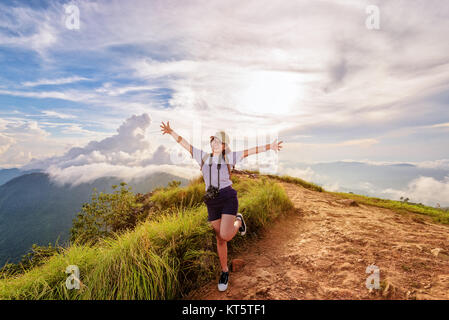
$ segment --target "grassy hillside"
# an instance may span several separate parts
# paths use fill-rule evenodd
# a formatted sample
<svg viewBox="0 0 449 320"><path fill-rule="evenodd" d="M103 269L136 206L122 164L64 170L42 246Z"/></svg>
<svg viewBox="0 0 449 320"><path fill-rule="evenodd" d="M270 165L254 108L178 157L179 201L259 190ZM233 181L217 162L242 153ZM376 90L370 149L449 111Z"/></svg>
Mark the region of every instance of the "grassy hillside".
<svg viewBox="0 0 449 320"><path fill-rule="evenodd" d="M44 264L17 276L11 276L0 280L0 299L178 299L214 278L218 271L219 262L216 253L216 241L215 236L207 221L207 209L201 200L204 193L204 184L200 176L185 187L174 185L169 188L159 188L151 196L150 200L154 205L153 210L146 220L132 230L101 240L94 246L80 245L72 245L46 260ZM259 174L249 179L246 174L232 174L233 186L239 193L239 211L245 215L249 231L246 237L236 236L229 244L229 255L244 242L258 235L260 231L280 215L286 214L293 208L293 204L277 181L284 181L297 184L316 192L327 192L321 187L297 178L286 176L261 175L254 171L246 172ZM440 223L449 223L449 213L444 210L419 205L352 194L331 192L340 197L353 199L360 203L387 208L400 212L407 211L431 216ZM81 290L67 290L65 284L67 276L65 271L68 265L77 265L80 270Z"/></svg>
<svg viewBox="0 0 449 320"><path fill-rule="evenodd" d="M94 188L104 192L112 192L111 186L121 182L120 178L104 177L75 186L65 185L56 185L46 173L38 172L23 175L15 178L0 187L0 268L8 261L15 263L28 251L32 244L45 245L56 242L63 244L68 240L73 219L81 208L83 203L88 202ZM163 186L173 179L180 180L184 186L189 181L167 173L161 172L139 179L132 180L129 184L135 192L147 193L157 187Z"/></svg>
<svg viewBox="0 0 449 320"><path fill-rule="evenodd" d="M188 186L183 188L177 187L159 190L152 195L152 199L160 209L157 213L151 214L148 219L133 230L102 240L94 246L74 245L47 259L43 265L34 268L21 275L0 280L0 299L175 299L180 298L192 289L202 285L213 278L219 265L216 249L215 235L207 222L207 207L200 201L204 191L204 184L201 179L196 179ZM229 254L238 245L257 235L260 230L279 215L287 212L294 207L283 189L272 180L265 177L257 179L247 179L235 174L233 178L234 188L239 192L239 211L245 215L249 231L246 237L236 236L229 244ZM81 289L67 290L65 284L67 276L65 272L68 265L77 265L80 271Z"/></svg>

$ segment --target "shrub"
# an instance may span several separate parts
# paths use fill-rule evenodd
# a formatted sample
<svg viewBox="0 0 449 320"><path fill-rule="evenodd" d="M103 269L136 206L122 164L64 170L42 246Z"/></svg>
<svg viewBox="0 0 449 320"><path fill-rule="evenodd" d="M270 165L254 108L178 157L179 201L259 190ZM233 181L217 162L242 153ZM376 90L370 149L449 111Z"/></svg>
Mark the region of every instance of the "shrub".
<svg viewBox="0 0 449 320"><path fill-rule="evenodd" d="M132 186L126 188L127 184L122 181L120 190L118 190L116 185L112 186L114 192L110 194L101 192L99 195L95 187L93 191L91 203L85 203L82 207L82 211L77 214L77 218L73 220L73 226L71 230L71 241L82 243L95 243L98 239L110 236L115 233L134 228L139 221L143 221L149 213L138 209L143 205L136 202L136 196L131 192Z"/></svg>
<svg viewBox="0 0 449 320"><path fill-rule="evenodd" d="M156 210L162 211L186 208L195 207L201 205L203 202L203 197L205 193L205 184L198 181L190 183L187 187L180 188L178 184L169 184L169 186L165 188L161 188L154 191L150 199L152 203Z"/></svg>
<svg viewBox="0 0 449 320"><path fill-rule="evenodd" d="M48 244L48 246L38 246L37 244L33 244L31 250L27 254L23 255L21 260L16 264L11 263L4 266L0 269L0 278L4 278L14 276L25 273L25 272L46 262L49 258L57 253L61 252L61 247Z"/></svg>

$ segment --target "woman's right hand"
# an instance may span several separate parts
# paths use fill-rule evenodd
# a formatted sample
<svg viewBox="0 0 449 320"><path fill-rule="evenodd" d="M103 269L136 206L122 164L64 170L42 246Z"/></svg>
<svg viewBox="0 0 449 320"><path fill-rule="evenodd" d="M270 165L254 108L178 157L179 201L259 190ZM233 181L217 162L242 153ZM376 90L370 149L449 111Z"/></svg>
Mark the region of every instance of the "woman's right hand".
<svg viewBox="0 0 449 320"><path fill-rule="evenodd" d="M173 130L173 129L170 128L169 121L165 125L163 121L161 126L161 128L162 134L167 134L165 133L171 134Z"/></svg>

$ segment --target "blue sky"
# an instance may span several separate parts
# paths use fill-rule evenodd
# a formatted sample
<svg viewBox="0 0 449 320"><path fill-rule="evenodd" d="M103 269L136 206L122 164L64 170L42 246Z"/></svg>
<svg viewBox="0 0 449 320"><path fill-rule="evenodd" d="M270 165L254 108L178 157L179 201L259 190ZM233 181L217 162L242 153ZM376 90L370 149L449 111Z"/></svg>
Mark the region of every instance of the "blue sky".
<svg viewBox="0 0 449 320"><path fill-rule="evenodd" d="M202 124L201 140L192 143L207 148L207 136L218 128L225 128L238 138L275 132L285 144L278 160L282 170L293 169L296 162L322 162L349 160L371 162L405 162L444 165L449 157L449 42L449 4L445 0L386 1L344 0L290 1L83 1L1 1L0 9L0 168L19 167L38 161L44 166L76 147L82 148L93 142L119 135L118 128L134 115L149 115L150 121L135 120L136 127L144 131L145 148L132 153L113 149L132 164L153 160L157 149L162 160L175 146L174 140L157 132L160 122L169 120L175 130L188 136L195 125ZM375 4L380 10L380 29L372 30L366 28L367 6ZM79 8L80 30L71 30L66 27L68 3Z"/></svg>

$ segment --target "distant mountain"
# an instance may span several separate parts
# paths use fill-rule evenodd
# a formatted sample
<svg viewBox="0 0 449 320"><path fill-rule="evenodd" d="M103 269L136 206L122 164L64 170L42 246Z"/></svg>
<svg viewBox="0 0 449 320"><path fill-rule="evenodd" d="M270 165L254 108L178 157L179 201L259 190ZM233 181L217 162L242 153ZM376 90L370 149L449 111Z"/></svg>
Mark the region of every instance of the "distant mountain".
<svg viewBox="0 0 449 320"><path fill-rule="evenodd" d="M28 173L38 172L41 170L32 170L24 171L20 169L16 168L6 169L1 169L0 167L0 186L9 181L17 177Z"/></svg>
<svg viewBox="0 0 449 320"><path fill-rule="evenodd" d="M400 163L398 164L391 164L391 166L406 167L416 167L415 165L406 163Z"/></svg>
<svg viewBox="0 0 449 320"><path fill-rule="evenodd" d="M93 188L97 188L98 192L113 192L111 185L119 185L122 179L107 177L98 179L90 183L86 183L73 187L69 185L59 186L52 181L46 173L36 172L15 177L0 187L0 268L6 262L17 262L31 247L33 243L40 245L54 244L58 237L60 244L68 240L73 220L81 209L83 203L90 202ZM128 182L134 193L148 193L157 187L166 186L170 181L175 180L181 181L181 186L187 185L189 180L166 173L158 173L147 177Z"/></svg>
<svg viewBox="0 0 449 320"><path fill-rule="evenodd" d="M360 162L338 161L326 163L318 163L310 165L302 164L301 168L309 167L315 172L317 178L314 177L314 182L324 184L338 183L341 191L348 190L361 194L366 194L369 190L363 188L363 184L370 184L374 190L383 190L388 188L399 189L405 188L409 182L421 176L431 177L437 180L442 180L445 176L449 175L449 170L441 168L424 168L405 163L376 165ZM377 195L370 193L371 197Z"/></svg>
<svg viewBox="0 0 449 320"><path fill-rule="evenodd" d="M295 176L310 181L323 187L327 190L353 193L367 196L399 200L399 193L403 193L406 197L410 197L410 201L421 203L434 207L438 203L445 206L449 203L445 194L441 190L434 190L433 195L416 196L413 190L417 188L415 184L410 184L423 177L430 178L440 183L444 184L449 174L449 168L444 166L428 167L424 167L404 162L400 163L392 163L376 164L367 162L355 161L336 161L332 162L310 163L289 163L290 174L296 171ZM438 200L435 199L435 192L438 196Z"/></svg>

